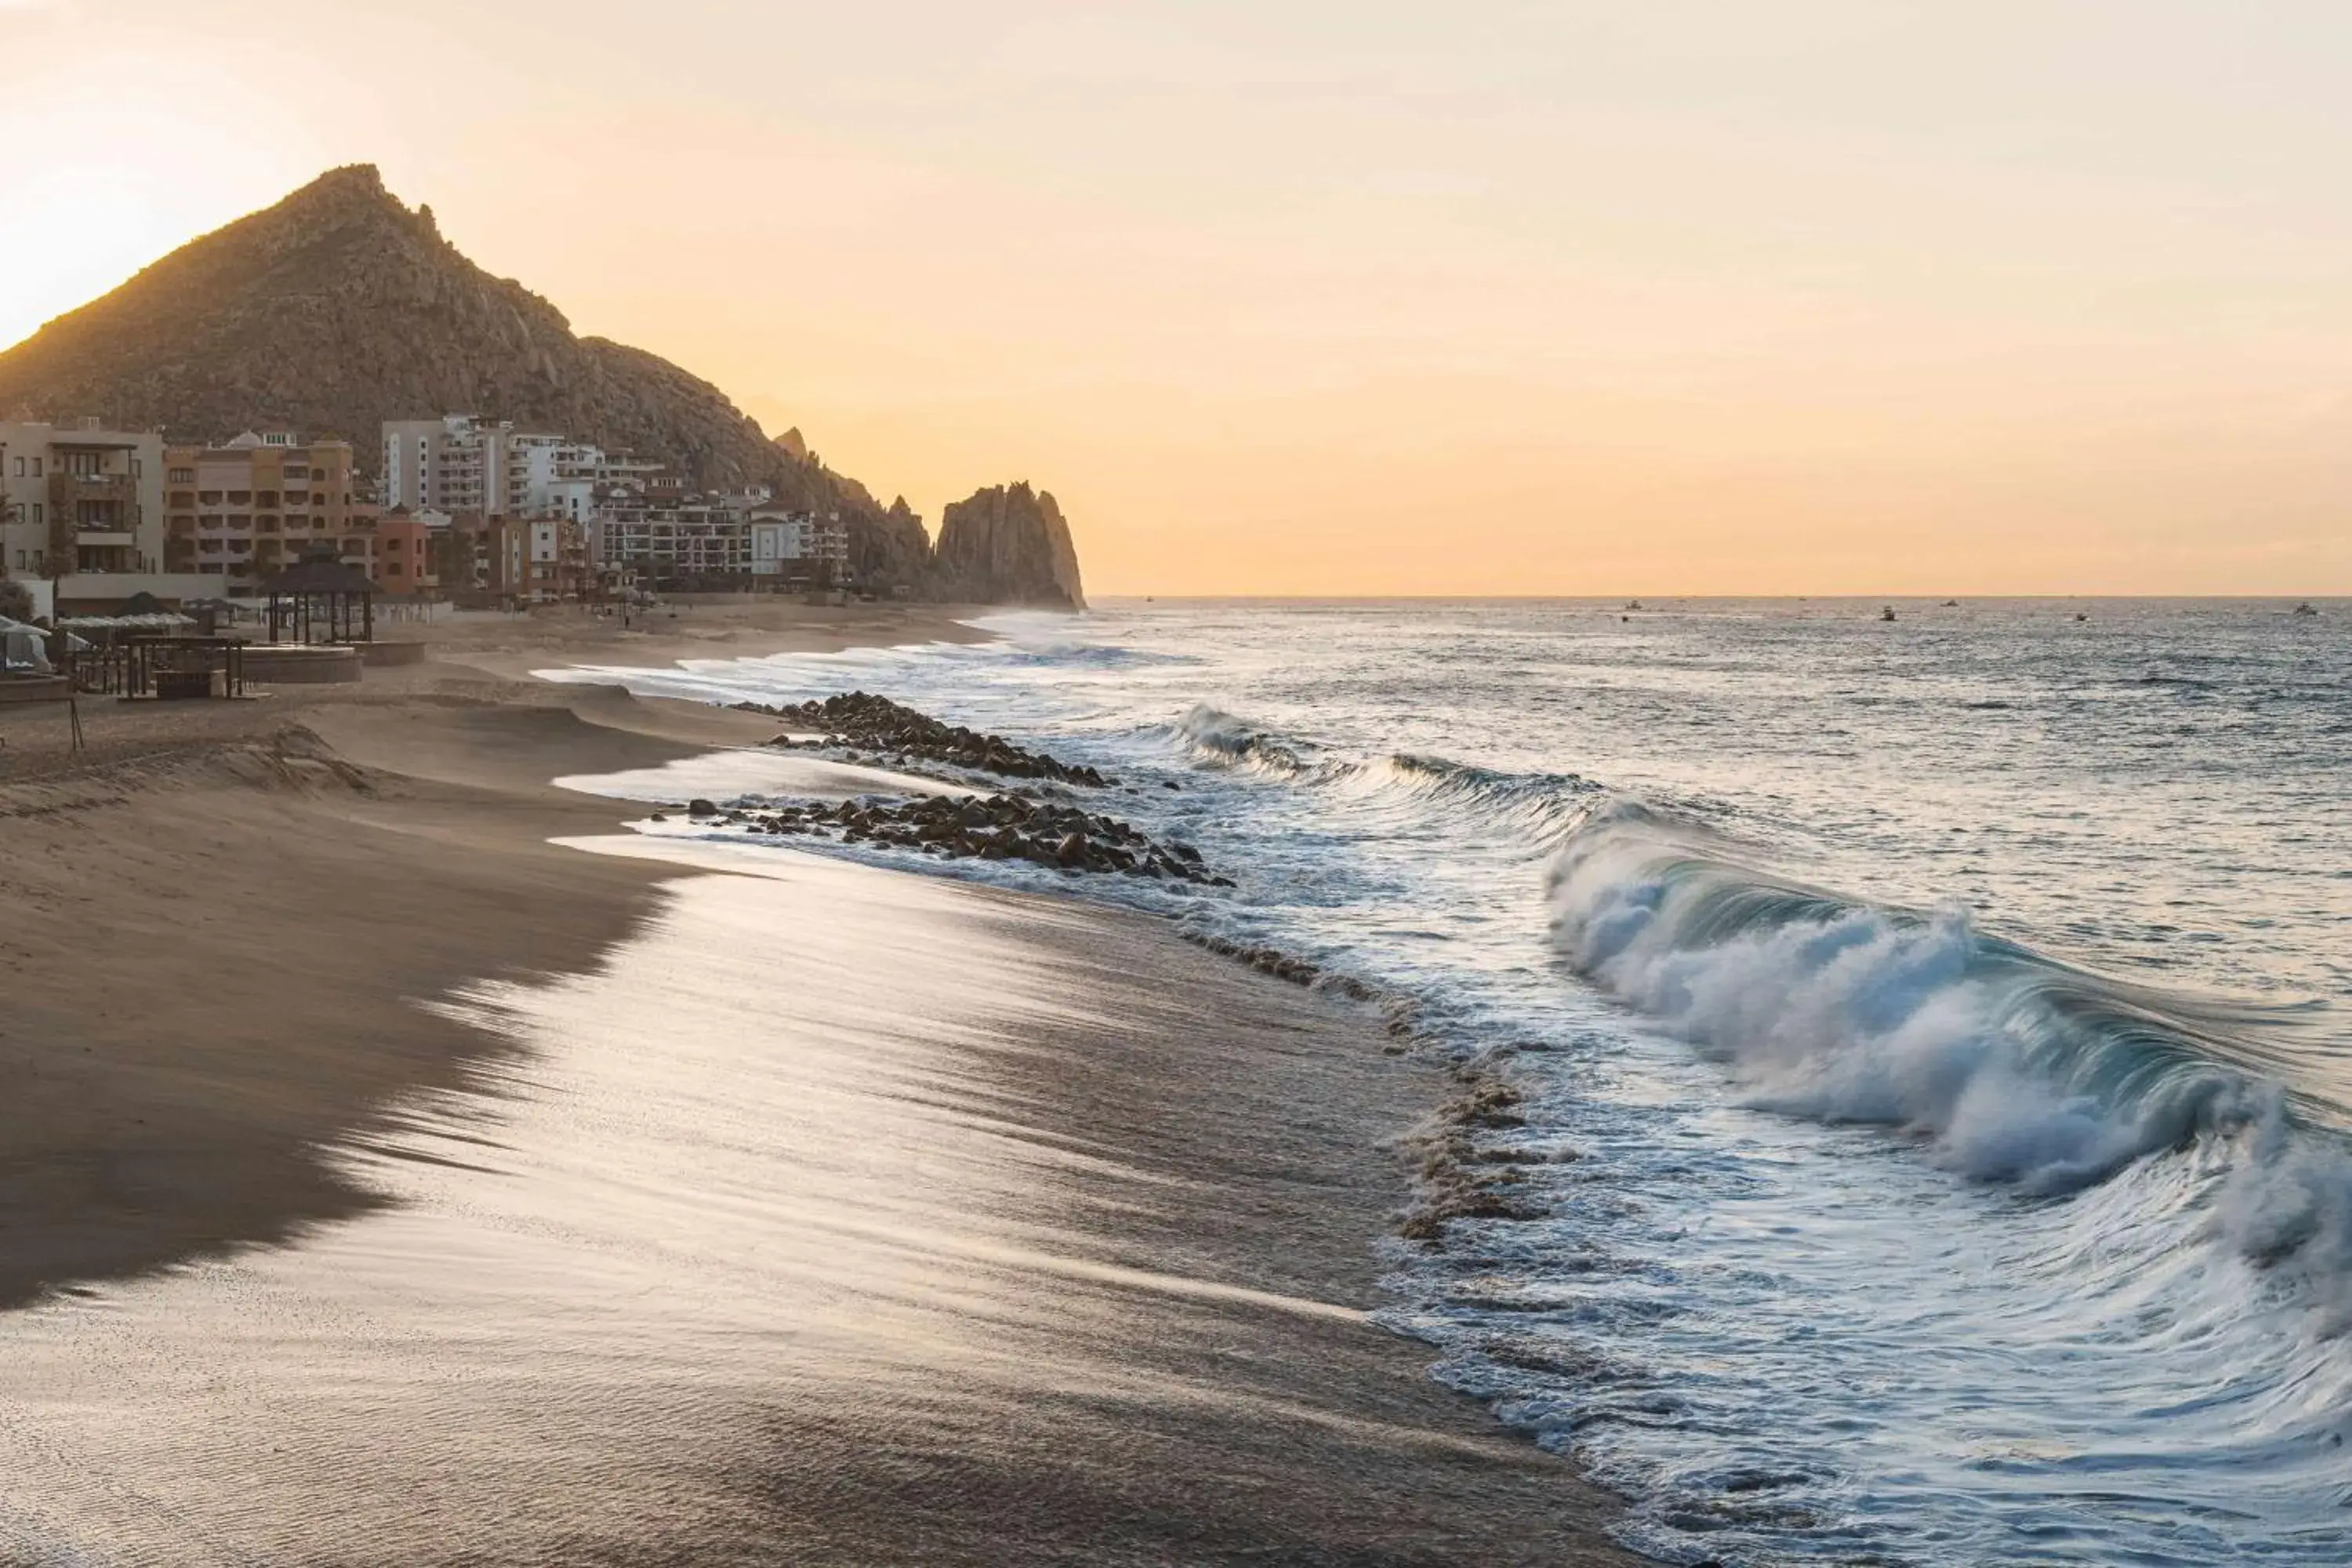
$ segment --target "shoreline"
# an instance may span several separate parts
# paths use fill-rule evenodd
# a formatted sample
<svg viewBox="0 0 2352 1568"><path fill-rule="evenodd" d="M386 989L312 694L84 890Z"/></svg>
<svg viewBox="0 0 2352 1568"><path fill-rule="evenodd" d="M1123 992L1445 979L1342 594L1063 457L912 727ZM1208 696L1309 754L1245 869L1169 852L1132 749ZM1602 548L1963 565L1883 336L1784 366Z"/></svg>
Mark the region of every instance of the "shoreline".
<svg viewBox="0 0 2352 1568"><path fill-rule="evenodd" d="M499 679L511 660L622 663L593 648L467 647L363 683L183 720L166 733L97 734L88 760L44 768L15 723L0 776L1 895L33 916L0 930L0 965L19 975L0 1047L28 1090L0 1114L0 1305L49 1311L196 1258L236 1258L381 1211L384 1201L320 1154L383 1133L389 1106L421 1090L487 1092L517 1047L418 1004L489 980L538 988L592 975L646 939L705 871L655 850L593 855L551 840L611 837L633 807L552 786L553 777L654 767L771 735L772 720L604 688ZM1615 1504L1427 1375L1428 1352L1363 1321L1376 1296L1375 1238L1409 1202L1402 1144L1452 1089L1438 1066L1384 1054L1377 1020L1186 942L1142 915L760 849L806 865L806 920L916 910L939 931L947 1020L1027 985L1086 1005L1115 990L1126 999L1119 1025L1063 1020L972 1056L967 1070L1038 1138L1134 1173L1119 1204L1055 1211L1055 1267L1021 1271L1027 1305L1117 1319L1041 1392L941 1426L784 1406L769 1418L829 1468L822 1500L763 1504L752 1543L802 1561L1183 1561L1263 1554L1277 1561L1637 1563L1602 1533ZM731 629L705 657L751 657L849 636L839 626ZM897 978L877 956L841 947L835 963L886 995ZM864 628L875 640L929 640L913 613ZM1014 1333L989 1352L1022 1366L1050 1351Z"/></svg>

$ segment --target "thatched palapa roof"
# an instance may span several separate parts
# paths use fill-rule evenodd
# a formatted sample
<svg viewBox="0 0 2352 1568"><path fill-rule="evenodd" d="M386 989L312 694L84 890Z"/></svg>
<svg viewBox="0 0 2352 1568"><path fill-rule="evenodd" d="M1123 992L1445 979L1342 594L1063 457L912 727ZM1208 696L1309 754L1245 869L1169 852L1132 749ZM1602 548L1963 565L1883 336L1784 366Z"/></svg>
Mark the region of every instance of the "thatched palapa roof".
<svg viewBox="0 0 2352 1568"><path fill-rule="evenodd" d="M322 595L327 594L372 595L377 590L366 573L327 552L313 552L266 582L262 591L271 595Z"/></svg>

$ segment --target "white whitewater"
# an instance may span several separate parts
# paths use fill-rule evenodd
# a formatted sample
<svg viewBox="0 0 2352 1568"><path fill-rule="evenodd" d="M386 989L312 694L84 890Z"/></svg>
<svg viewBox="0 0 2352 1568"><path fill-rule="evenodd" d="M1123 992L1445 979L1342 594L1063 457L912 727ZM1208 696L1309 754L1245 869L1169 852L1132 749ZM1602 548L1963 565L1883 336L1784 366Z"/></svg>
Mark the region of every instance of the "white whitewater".
<svg viewBox="0 0 2352 1568"><path fill-rule="evenodd" d="M1203 893L963 863L933 869L1123 899L1219 935L1296 952L1393 995L1431 1048L1495 1060L1528 1095L1523 1124L1488 1136L1523 1163L1522 1218L1458 1222L1433 1251L1396 1247L1391 1324L1435 1346L1437 1374L1633 1497L1632 1542L1685 1563L2336 1563L2352 1553L2352 1343L2347 1343L2352 921L2341 785L2352 773L2352 651L2344 618L2248 603L2113 605L2089 625L2055 602L1905 607L1827 603L1660 605L1633 626L1606 605L1152 605L990 621L1001 642L625 673L641 692L792 701L860 687L1118 774L1118 810L1154 833L1195 842L1239 887Z"/></svg>

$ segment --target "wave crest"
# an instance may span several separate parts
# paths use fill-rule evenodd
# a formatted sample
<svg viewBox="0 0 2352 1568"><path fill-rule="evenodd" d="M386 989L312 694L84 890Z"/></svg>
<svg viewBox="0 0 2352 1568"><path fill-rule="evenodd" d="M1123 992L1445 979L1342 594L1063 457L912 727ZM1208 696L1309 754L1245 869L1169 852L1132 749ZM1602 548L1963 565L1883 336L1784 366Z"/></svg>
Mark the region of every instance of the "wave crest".
<svg viewBox="0 0 2352 1568"><path fill-rule="evenodd" d="M1394 752L1369 764L1331 755L1314 742L1272 730L1202 703L1190 710L1174 729L1180 742L1197 763L1309 787L1347 791L1368 803L1448 816L1490 831L1548 844L1580 817L1586 802L1601 786L1574 773L1511 773L1423 753Z"/></svg>
<svg viewBox="0 0 2352 1568"><path fill-rule="evenodd" d="M1176 724L1176 736L1196 761L1217 766L1238 767L1286 778L1301 778L1316 773L1322 765L1311 758L1312 743L1283 737L1209 704L1197 704Z"/></svg>
<svg viewBox="0 0 2352 1568"><path fill-rule="evenodd" d="M1597 809L1570 836L1549 877L1554 942L1570 965L1727 1067L1753 1106L1815 1120L1898 1127L1927 1140L1937 1163L1975 1179L2011 1184L2030 1194L2063 1194L2102 1180L2135 1159L2210 1140L2230 1147L2231 1173L2214 1196L2213 1228L2259 1264L2295 1256L2341 1300L2352 1244L2352 1162L2334 1136L2299 1121L2283 1091L2247 1068L2262 1052L2243 1033L2270 1015L2161 995L2090 973L1982 931L1957 907L1923 912L1862 904L1743 867L1706 831L1620 799Z"/></svg>

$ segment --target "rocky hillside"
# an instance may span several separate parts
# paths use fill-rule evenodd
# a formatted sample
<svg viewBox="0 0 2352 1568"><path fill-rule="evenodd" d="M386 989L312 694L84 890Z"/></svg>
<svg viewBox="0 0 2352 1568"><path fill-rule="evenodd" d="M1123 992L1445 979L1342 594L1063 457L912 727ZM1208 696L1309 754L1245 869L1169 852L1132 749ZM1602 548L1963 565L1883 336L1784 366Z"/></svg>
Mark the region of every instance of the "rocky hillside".
<svg viewBox="0 0 2352 1568"><path fill-rule="evenodd" d="M1072 536L1053 496L1023 483L982 489L946 509L936 552L936 588L940 597L985 603L1013 603L1077 609L1086 607L1079 568Z"/></svg>
<svg viewBox="0 0 2352 1568"><path fill-rule="evenodd" d="M856 482L822 468L794 429L772 441L717 387L650 353L601 339L577 337L557 308L518 283L484 273L439 235L429 208L409 209L387 192L373 166L336 169L275 205L190 243L106 296L53 321L0 358L0 415L65 419L98 415L110 424L208 440L259 426L349 437L372 470L383 421L465 410L668 460L709 489L767 482L788 502L841 513L851 528L854 563L866 582L919 588L940 580L924 529L902 503L887 509ZM1060 581L1008 582L1007 597L1029 600Z"/></svg>

